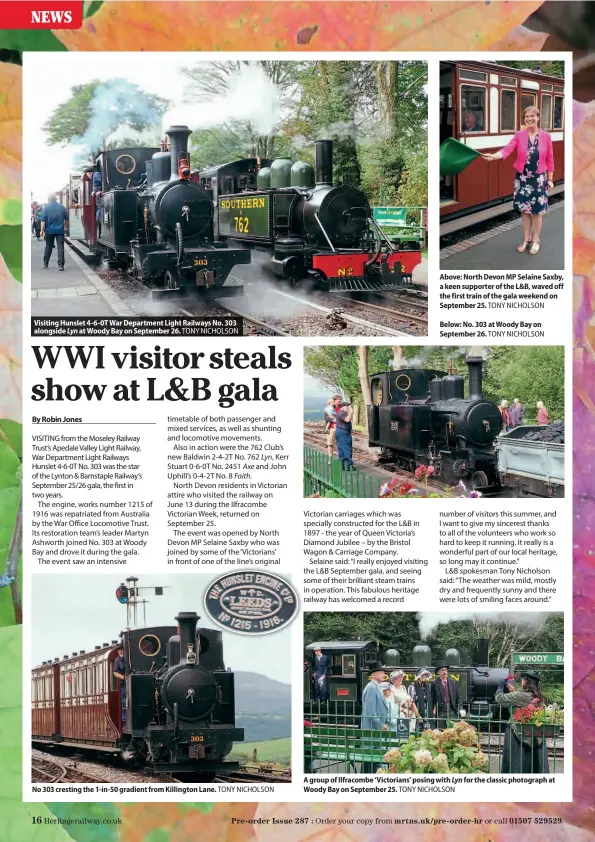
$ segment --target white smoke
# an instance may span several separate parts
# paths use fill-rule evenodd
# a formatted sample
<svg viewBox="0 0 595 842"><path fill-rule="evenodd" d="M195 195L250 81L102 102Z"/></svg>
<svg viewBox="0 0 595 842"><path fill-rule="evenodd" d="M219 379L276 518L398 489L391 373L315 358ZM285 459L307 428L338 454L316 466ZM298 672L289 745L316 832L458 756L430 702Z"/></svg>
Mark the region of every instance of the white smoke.
<svg viewBox="0 0 595 842"><path fill-rule="evenodd" d="M537 628L542 625L551 612L486 612L463 611L459 612L419 612L417 616L421 640L426 640L440 625L444 625L454 621L460 621L469 620L484 623L504 623L512 625L522 625Z"/></svg>
<svg viewBox="0 0 595 842"><path fill-rule="evenodd" d="M171 124L184 124L194 131L212 128L223 125L228 122L246 121L250 123L259 135L272 135L282 117L281 108L282 94L278 87L267 75L263 67L257 63L241 65L240 71L231 78L228 89L224 91L220 97L212 101L190 104L179 104L168 110L164 116L162 126L165 131Z"/></svg>

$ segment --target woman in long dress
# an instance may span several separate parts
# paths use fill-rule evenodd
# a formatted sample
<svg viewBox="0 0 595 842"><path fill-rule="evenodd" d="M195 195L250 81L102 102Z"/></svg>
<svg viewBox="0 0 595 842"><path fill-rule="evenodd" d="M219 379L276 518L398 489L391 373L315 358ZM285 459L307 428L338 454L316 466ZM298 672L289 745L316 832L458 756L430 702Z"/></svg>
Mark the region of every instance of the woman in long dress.
<svg viewBox="0 0 595 842"><path fill-rule="evenodd" d="M530 705L537 708L543 707L543 698L541 694L539 673L528 670L521 674L521 689L517 690L512 679L497 689L495 697L496 704L512 709L512 715L505 732L501 769L501 773L549 773L549 764L545 740L535 733L535 726L521 723L514 719L514 711Z"/></svg>
<svg viewBox="0 0 595 842"><path fill-rule="evenodd" d="M403 685L404 673L400 670L394 670L390 675L390 682L392 694L391 717L393 721L404 718L409 719L409 727L410 733L414 733L416 729L416 720L419 714L415 703Z"/></svg>

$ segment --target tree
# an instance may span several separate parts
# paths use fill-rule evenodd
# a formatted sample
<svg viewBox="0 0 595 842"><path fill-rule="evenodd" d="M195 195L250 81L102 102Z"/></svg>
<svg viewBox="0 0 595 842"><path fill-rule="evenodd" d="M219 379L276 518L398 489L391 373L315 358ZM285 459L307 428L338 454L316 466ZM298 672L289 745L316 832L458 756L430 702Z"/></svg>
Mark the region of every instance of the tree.
<svg viewBox="0 0 595 842"><path fill-rule="evenodd" d="M367 407L371 405L371 393L368 375L368 347L364 345L357 347L358 357L358 376L363 399L364 411L363 416L364 420L363 427L367 431Z"/></svg>
<svg viewBox="0 0 595 842"><path fill-rule="evenodd" d="M100 151L111 134L122 127L128 127L136 133L158 123L170 104L167 100L144 91L134 84L122 79L114 79L103 81L97 80L73 87L71 97L56 108L44 126L48 144L65 146L72 142L86 147L93 153Z"/></svg>

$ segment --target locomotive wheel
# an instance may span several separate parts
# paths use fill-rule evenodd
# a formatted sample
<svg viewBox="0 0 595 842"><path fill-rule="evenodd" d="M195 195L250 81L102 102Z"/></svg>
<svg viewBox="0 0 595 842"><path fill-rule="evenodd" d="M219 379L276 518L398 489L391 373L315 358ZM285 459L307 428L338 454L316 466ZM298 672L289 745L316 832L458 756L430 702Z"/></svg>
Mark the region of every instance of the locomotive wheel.
<svg viewBox="0 0 595 842"><path fill-rule="evenodd" d="M474 471L471 477L471 482L474 489L479 489L483 487L487 487L489 484L488 478L485 472L481 471Z"/></svg>
<svg viewBox="0 0 595 842"><path fill-rule="evenodd" d="M179 288L177 277L168 271L166 271L164 278L164 285L166 289L174 290Z"/></svg>

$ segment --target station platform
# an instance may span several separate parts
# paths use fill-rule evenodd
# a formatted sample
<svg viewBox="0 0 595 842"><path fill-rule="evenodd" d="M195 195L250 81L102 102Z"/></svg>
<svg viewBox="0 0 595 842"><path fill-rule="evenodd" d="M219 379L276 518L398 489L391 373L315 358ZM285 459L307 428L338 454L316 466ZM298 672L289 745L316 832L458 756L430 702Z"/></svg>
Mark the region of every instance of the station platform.
<svg viewBox="0 0 595 842"><path fill-rule="evenodd" d="M130 316L135 314L84 262L65 242L65 266L62 272L58 271L56 247L54 249L47 270L43 265L44 241L33 238L31 248L31 316L36 317L74 317L85 318Z"/></svg>
<svg viewBox="0 0 595 842"><path fill-rule="evenodd" d="M532 256L527 252L519 254L516 249L521 244L523 236L520 219L494 228L441 250L440 255L440 269L446 271L452 270L519 271L555 271L564 269L564 202L560 202L549 209L545 215L540 239L541 245L539 254Z"/></svg>

